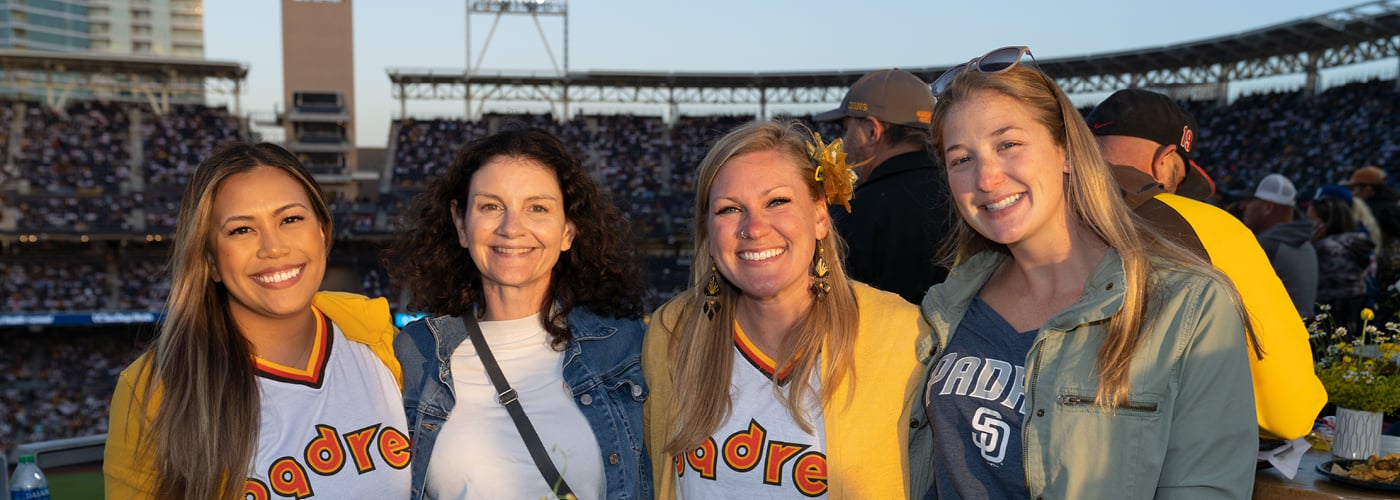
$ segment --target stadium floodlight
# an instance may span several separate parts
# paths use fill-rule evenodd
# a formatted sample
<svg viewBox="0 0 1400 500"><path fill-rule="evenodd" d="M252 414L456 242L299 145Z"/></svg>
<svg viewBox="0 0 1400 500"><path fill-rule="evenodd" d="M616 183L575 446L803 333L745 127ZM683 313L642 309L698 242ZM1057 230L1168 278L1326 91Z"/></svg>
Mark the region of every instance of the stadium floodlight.
<svg viewBox="0 0 1400 500"><path fill-rule="evenodd" d="M568 11L567 0L467 0L465 31L466 47L466 63L464 71L464 78L467 82L466 115L469 119L472 115L471 110L470 81L476 74L493 37L502 15L509 14L519 14L530 15L533 19L544 48L557 75L562 77L567 75L569 67ZM474 13L495 14L495 19L487 35L478 60L477 67L472 66L472 53L471 16ZM539 20L541 15L562 17L563 23L563 62L562 69L555 57L549 41Z"/></svg>
<svg viewBox="0 0 1400 500"><path fill-rule="evenodd" d="M564 14L567 10L566 1L562 0L474 0L468 2L469 11L485 13Z"/></svg>

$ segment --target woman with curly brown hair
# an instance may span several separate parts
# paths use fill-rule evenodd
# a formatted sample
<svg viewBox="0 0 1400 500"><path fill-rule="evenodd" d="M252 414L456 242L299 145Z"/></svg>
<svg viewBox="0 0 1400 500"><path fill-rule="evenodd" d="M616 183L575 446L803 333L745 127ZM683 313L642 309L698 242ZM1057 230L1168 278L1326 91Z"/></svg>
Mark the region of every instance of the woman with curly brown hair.
<svg viewBox="0 0 1400 500"><path fill-rule="evenodd" d="M412 294L411 304L432 316L406 326L394 343L404 370L404 396L413 443L412 498L564 498L570 492L581 498L651 498L650 466L642 444L642 405L648 394L640 366L642 288L623 216L558 139L538 130L502 132L467 144L448 168L417 200L406 219L406 231L386 254L387 268Z"/></svg>

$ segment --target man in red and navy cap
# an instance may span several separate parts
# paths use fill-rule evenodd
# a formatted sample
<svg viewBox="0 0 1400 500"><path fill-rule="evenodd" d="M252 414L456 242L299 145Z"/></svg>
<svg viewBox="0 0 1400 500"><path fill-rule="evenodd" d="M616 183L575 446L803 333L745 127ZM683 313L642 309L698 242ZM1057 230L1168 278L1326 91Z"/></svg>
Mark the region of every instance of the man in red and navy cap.
<svg viewBox="0 0 1400 500"><path fill-rule="evenodd" d="M1098 140L1105 160L1116 166L1129 166L1148 176L1151 180L1115 169L1120 183L1126 188L1138 188L1144 183L1155 182L1168 192L1203 201L1211 197L1215 189L1213 181L1194 161L1199 128L1195 119L1167 96L1142 89L1125 89L1116 92L1093 110L1085 119Z"/></svg>
<svg viewBox="0 0 1400 500"><path fill-rule="evenodd" d="M1194 118L1166 95L1139 89L1126 89L1114 93L1086 116L1086 121L1098 140L1106 162L1110 163L1127 205L1162 234L1195 253L1233 281L1250 317L1250 324L1260 344L1250 360L1259 428L1263 437L1290 440L1301 438L1311 430L1313 422L1328 397L1314 373L1308 333L1287 291L1251 230L1226 211L1202 201L1212 196L1215 187L1207 174L1193 161L1198 149L1199 129Z"/></svg>

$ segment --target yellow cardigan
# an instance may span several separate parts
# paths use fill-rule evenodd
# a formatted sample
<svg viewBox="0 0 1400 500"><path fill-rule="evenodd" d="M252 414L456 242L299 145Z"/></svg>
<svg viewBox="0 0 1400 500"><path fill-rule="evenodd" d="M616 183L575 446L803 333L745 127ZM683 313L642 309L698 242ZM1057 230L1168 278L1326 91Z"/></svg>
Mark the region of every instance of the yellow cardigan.
<svg viewBox="0 0 1400 500"><path fill-rule="evenodd" d="M121 372L110 409L109 431L104 451L104 496L109 499L152 499L151 485L153 468L149 455L143 456L141 433L153 417L159 405L160 391L153 393L151 404L143 406L138 399L144 395L150 374L142 370L151 357L147 352ZM397 331L393 325L387 302L384 298L371 299L355 294L340 292L318 292L312 303L327 315L342 331L348 340L365 344L386 366L401 387L401 367L393 353L392 340ZM144 410L144 418L129 418L132 411Z"/></svg>
<svg viewBox="0 0 1400 500"><path fill-rule="evenodd" d="M911 403L922 373L923 360L914 349L920 338L928 335L928 329L916 307L896 295L856 283L854 287L860 312L859 329L855 345L853 379L847 378L838 388L832 403L823 408L828 474L828 497L832 499L906 499L909 476L906 444L909 427ZM656 499L676 498L674 456L662 453L662 448L670 436L674 418L673 387L670 376L668 355L675 332L668 330L665 325L675 325L686 304L686 293L660 308L651 318L643 347L643 366L651 394L644 408L647 447L652 466ZM824 359L823 369L830 366Z"/></svg>

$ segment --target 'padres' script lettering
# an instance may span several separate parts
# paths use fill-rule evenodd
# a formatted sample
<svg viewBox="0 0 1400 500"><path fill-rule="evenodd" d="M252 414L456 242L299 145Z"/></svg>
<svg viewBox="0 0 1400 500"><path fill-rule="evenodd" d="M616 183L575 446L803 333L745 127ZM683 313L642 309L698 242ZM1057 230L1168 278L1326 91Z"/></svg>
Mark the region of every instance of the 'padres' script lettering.
<svg viewBox="0 0 1400 500"><path fill-rule="evenodd" d="M793 486L805 496L819 496L827 491L827 464L823 453L816 451L806 451L810 446L767 439L767 430L751 418L749 429L731 434L720 448L713 438L709 438L694 450L676 459L675 470L678 477L684 476L686 469L694 470L701 478L715 480L719 461L731 470L742 473L751 471L762 463L763 482L768 485L783 486L783 471L787 463L792 462L791 478Z"/></svg>
<svg viewBox="0 0 1400 500"><path fill-rule="evenodd" d="M998 401L1002 406L1016 411L1021 414L1025 414L1025 369L1021 366L1014 366L1007 362L995 359L985 359L974 356L961 356L953 351L943 355L934 367L934 373L929 382L926 396L931 395L935 390L941 395L953 394L991 401Z"/></svg>
<svg viewBox="0 0 1400 500"><path fill-rule="evenodd" d="M356 473L363 474L373 471L376 467L372 452L373 448L387 465L395 469L404 469L410 463L409 438L396 428L375 425L341 434L332 426L316 425L316 436L307 443L302 457L287 456L275 460L268 468L268 484L251 477L246 481L244 498L251 500L269 500L273 492L280 496L302 499L314 496L309 470L319 476L329 476L341 471L348 461L354 464Z"/></svg>

